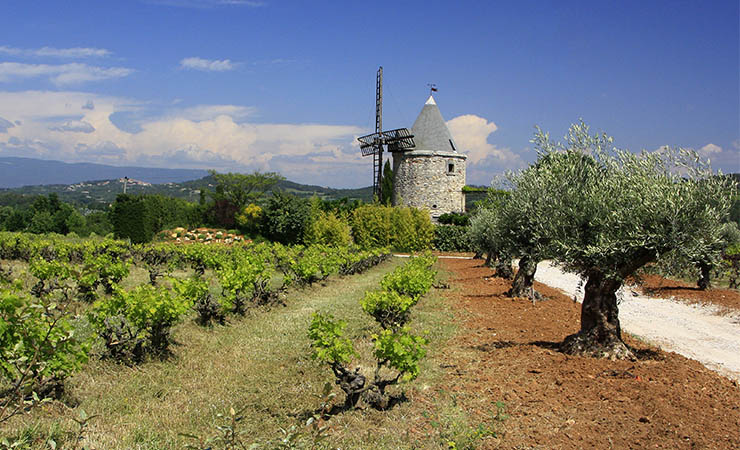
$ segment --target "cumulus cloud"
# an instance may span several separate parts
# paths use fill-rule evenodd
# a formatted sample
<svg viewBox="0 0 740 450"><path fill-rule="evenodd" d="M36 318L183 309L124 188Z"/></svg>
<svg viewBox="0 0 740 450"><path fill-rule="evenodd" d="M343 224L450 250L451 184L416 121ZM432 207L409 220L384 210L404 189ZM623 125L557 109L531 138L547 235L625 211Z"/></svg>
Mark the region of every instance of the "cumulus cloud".
<svg viewBox="0 0 740 450"><path fill-rule="evenodd" d="M120 67L112 67L108 68L88 65L81 63L72 63L56 65L42 64L31 64L12 62L2 62L0 65L0 82L7 82L29 78L46 77L56 85L63 85L78 84L91 81L98 81L108 79L125 77L133 73L132 69Z"/></svg>
<svg viewBox="0 0 740 450"><path fill-rule="evenodd" d="M125 157L127 151L114 143L109 141L103 141L101 142L97 142L91 145L82 143L76 145L75 149L77 156L82 158L83 160L89 157L96 157L97 162L103 162L107 160L118 161L121 157Z"/></svg>
<svg viewBox="0 0 740 450"><path fill-rule="evenodd" d="M459 116L447 121L447 125L456 142L457 148L468 155L468 163L472 165L482 164L499 167L501 169L517 168L525 164L520 156L507 148L500 148L488 142L488 137L498 129L496 124L476 115L469 114Z"/></svg>
<svg viewBox="0 0 740 450"><path fill-rule="evenodd" d="M9 129L14 127L15 125L14 123L7 120L1 117L0 118L0 133L4 133Z"/></svg>
<svg viewBox="0 0 740 450"><path fill-rule="evenodd" d="M172 116L191 120L195 121L210 120L222 115L229 116L235 119L243 119L255 113L257 108L233 105L201 105L178 110L171 111Z"/></svg>
<svg viewBox="0 0 740 450"><path fill-rule="evenodd" d="M0 92L0 117L18 118L24 125L8 129L8 134L0 134L0 154L57 159L65 161L83 161L125 165L144 165L178 168L210 168L222 171L274 170L282 173L291 180L315 183L318 176L333 186L354 186L371 184L372 160L361 158L352 141L367 130L352 126L309 124L250 123L248 119L255 108L235 105L199 105L175 109L171 104L157 112L146 102L117 97L108 97L84 92L62 91L48 91ZM137 122L137 127L121 127L110 119L115 114L130 116ZM82 108L89 102L94 102L94 109Z"/></svg>
<svg viewBox="0 0 740 450"><path fill-rule="evenodd" d="M714 154L717 154L722 152L722 148L719 146L712 143L708 143L708 144L700 148L698 152L701 156L705 157L709 157Z"/></svg>
<svg viewBox="0 0 740 450"><path fill-rule="evenodd" d="M232 70L236 67L229 59L221 60L212 60L196 57L189 57L181 60L180 62L180 66L185 69L199 70L213 72L219 72Z"/></svg>
<svg viewBox="0 0 740 450"><path fill-rule="evenodd" d="M74 132L91 133L95 131L95 129L90 123L83 121L67 121L60 125L48 128L53 131L66 132Z"/></svg>
<svg viewBox="0 0 740 450"><path fill-rule="evenodd" d="M102 57L110 56L112 53L106 49L83 47L64 48L44 47L36 49L24 49L6 46L0 46L0 54L15 56L53 57L62 58L79 58Z"/></svg>

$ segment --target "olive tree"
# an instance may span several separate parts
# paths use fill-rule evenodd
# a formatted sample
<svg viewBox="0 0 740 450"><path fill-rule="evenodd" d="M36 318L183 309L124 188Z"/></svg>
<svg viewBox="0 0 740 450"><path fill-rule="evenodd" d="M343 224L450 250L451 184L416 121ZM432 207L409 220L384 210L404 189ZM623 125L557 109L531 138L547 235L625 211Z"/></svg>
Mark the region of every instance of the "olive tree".
<svg viewBox="0 0 740 450"><path fill-rule="evenodd" d="M554 238L557 234L556 228L562 225L559 211L569 207L563 202L567 198L580 195L585 180L598 177L600 169L591 157L575 151L551 152L540 149L539 159L532 165L522 171L507 174L507 182L511 193L498 211L497 226L497 234L503 253L519 258L519 267L508 295L536 300L541 297L533 288L534 279L538 263L543 260L553 258L557 249ZM569 221L567 226L580 228L579 219Z"/></svg>
<svg viewBox="0 0 740 450"><path fill-rule="evenodd" d="M724 252L730 246L740 241L740 232L735 222L726 222L707 229L689 246L679 248L674 251L665 265L669 273L681 274L686 268L693 269L694 276L698 271L697 286L701 291L711 287L712 272L719 266Z"/></svg>
<svg viewBox="0 0 740 450"><path fill-rule="evenodd" d="M513 278L512 257L505 252L501 234L502 230L499 211L508 195L508 191L506 196L497 195L493 198L489 197L483 206L479 207L471 218L466 237L477 254L486 254L486 265L495 269L495 276L509 279Z"/></svg>
<svg viewBox="0 0 740 450"><path fill-rule="evenodd" d="M714 176L708 164L700 159L694 151L679 149L636 153L612 147L612 139L604 134L590 135L588 127L582 122L571 127L564 144L552 142L548 135L538 130L533 141L539 152L538 162L549 159L551 164L539 173L542 177L537 187L548 200L537 211L537 220L546 223L545 231L550 240L548 245L553 257L567 270L577 273L586 278L579 331L565 339L560 347L565 353L617 358L634 357L622 340L618 312L617 292L624 280L640 268L677 249L692 246L705 232L719 226L728 213L734 182L727 178Z"/></svg>

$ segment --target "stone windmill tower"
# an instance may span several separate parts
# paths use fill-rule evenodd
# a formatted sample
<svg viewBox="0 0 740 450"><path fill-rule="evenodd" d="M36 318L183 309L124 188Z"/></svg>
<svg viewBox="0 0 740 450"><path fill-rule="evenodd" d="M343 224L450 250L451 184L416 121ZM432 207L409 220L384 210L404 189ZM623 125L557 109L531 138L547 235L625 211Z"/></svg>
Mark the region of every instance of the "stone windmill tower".
<svg viewBox="0 0 740 450"><path fill-rule="evenodd" d="M394 189L393 198L393 205L404 205L429 209L433 220L445 213L466 211L463 189L466 182L466 155L459 153L433 96L431 93L410 131L416 145L409 150L393 152Z"/></svg>

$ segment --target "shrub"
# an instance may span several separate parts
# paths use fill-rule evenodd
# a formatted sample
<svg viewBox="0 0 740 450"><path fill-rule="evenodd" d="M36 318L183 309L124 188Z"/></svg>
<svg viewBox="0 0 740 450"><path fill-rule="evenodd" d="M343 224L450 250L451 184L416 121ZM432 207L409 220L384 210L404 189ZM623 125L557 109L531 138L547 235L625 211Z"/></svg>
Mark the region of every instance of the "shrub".
<svg viewBox="0 0 740 450"><path fill-rule="evenodd" d="M251 202L249 205L245 206L235 218L236 223L240 228L242 230L250 235L258 232L261 226L263 217L263 209L259 206Z"/></svg>
<svg viewBox="0 0 740 450"><path fill-rule="evenodd" d="M365 205L354 210L351 218L352 232L355 243L362 248L391 247L398 251L417 251L430 248L434 233L434 229L427 211L409 207L392 207L380 205Z"/></svg>
<svg viewBox="0 0 740 450"><path fill-rule="evenodd" d="M402 266L397 267L394 271L384 276L381 282L381 286L385 289L394 291L400 294L409 296L415 298L425 294L432 286L436 272L430 269L434 262L434 257L430 255L418 257L411 257L408 263Z"/></svg>
<svg viewBox="0 0 740 450"><path fill-rule="evenodd" d="M427 211L409 207L394 207L392 214L392 223L393 227L391 231L392 238L391 243L392 247L399 251L409 252L430 249L434 235L434 228L429 215Z"/></svg>
<svg viewBox="0 0 740 450"><path fill-rule="evenodd" d="M379 323L383 329L397 329L408 323L411 307L417 303L419 297L413 297L401 294L394 290L379 290L375 291L367 291L361 303L362 309Z"/></svg>
<svg viewBox="0 0 740 450"><path fill-rule="evenodd" d="M269 293L269 284L272 274L272 269L264 258L257 254L251 254L243 251L233 253L232 259L226 262L221 268L217 269L218 276L225 295L224 306L235 314L244 315L246 311L247 301L252 301L259 304L268 299Z"/></svg>
<svg viewBox="0 0 740 450"><path fill-rule="evenodd" d="M194 309L198 314L196 321L203 326L209 326L216 322L222 325L225 323L225 309L224 305L214 300L209 291L209 287L207 281L195 274L186 280L172 279L173 287L174 291L181 297L192 304Z"/></svg>
<svg viewBox="0 0 740 450"><path fill-rule="evenodd" d="M386 388L403 380L409 381L415 379L419 372L418 362L425 354L426 340L412 334L403 326L408 320L410 309L418 300L418 296L411 297L394 290L387 290L367 292L361 303L363 310L375 318L383 329L380 333L373 335L376 364L373 379L369 382L358 366L350 371L349 364L357 355L352 346L352 342L343 336L346 323L342 321L336 321L332 316L315 313L308 329L314 358L329 364L336 378L336 382L345 393L344 409L355 408L362 394L366 402L378 409L389 408L391 399L386 392ZM400 286L414 286L418 292L427 291L417 287L427 285L427 279L435 277L431 267L435 260L430 254L425 256L411 259L407 264L390 274L395 276L387 279ZM389 378L384 378L383 369L396 371L396 375ZM409 280L413 277L422 277L421 281ZM408 277L403 281L399 281L403 277Z"/></svg>
<svg viewBox="0 0 740 450"><path fill-rule="evenodd" d="M278 192L274 192L272 197L269 198L264 209L264 219L262 227L262 234L269 239L284 244L297 244L302 242L304 237L306 228L309 223L310 217L310 209L308 201L289 194Z"/></svg>
<svg viewBox="0 0 740 450"><path fill-rule="evenodd" d="M121 289L116 289L113 296L107 299L96 302L88 317L100 335L106 339L105 343L111 355L122 354L116 347L125 343L112 340L118 333L119 329L125 329L131 339L126 340L125 344L140 345L136 342L138 337L143 337L147 339L147 346L145 351L161 355L167 351L170 343L170 331L172 326L179 322L192 305L190 299L175 295L167 288L148 285L142 285L128 292Z"/></svg>
<svg viewBox="0 0 740 450"><path fill-rule="evenodd" d="M309 244L321 244L331 246L342 247L350 245L352 240L351 233L351 229L348 222L344 219L336 216L333 212L319 212L308 227L305 241Z"/></svg>
<svg viewBox="0 0 740 450"><path fill-rule="evenodd" d="M368 204L359 207L354 210L351 217L352 232L355 243L362 248L368 248L389 247L391 244L391 221L392 207Z"/></svg>
<svg viewBox="0 0 740 450"><path fill-rule="evenodd" d="M82 366L88 359L89 344L80 340L76 337L74 328L70 320L71 316L63 297L58 299L29 297L17 291L18 286L8 289L0 289L0 374L3 388L10 386L0 397L0 423L27 407L21 401L33 395L37 400L59 392L63 380Z"/></svg>
<svg viewBox="0 0 740 450"><path fill-rule="evenodd" d="M463 213L457 213L454 212L450 213L446 213L439 216L438 221L440 224L461 226L465 226L469 225L470 221L469 216Z"/></svg>
<svg viewBox="0 0 740 450"><path fill-rule="evenodd" d="M426 351L423 347L429 343L423 338L411 334L408 329L404 328L397 333L387 329L378 334L373 336L375 343L374 354L377 360L397 370L402 379L409 381L415 379L418 375L419 371L418 362L425 356Z"/></svg>
<svg viewBox="0 0 740 450"><path fill-rule="evenodd" d="M469 227L446 225L435 225L434 230L435 234L433 242L433 248L440 251L451 252L469 252L473 250L468 234Z"/></svg>

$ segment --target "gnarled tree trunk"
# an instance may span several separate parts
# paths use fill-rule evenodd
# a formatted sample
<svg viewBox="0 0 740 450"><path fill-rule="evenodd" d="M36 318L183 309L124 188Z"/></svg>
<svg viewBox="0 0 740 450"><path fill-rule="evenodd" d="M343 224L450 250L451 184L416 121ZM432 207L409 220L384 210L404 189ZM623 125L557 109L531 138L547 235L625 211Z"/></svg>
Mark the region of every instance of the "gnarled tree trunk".
<svg viewBox="0 0 740 450"><path fill-rule="evenodd" d="M561 345L561 351L568 354L607 358L612 359L631 359L635 357L622 340L616 293L623 281L607 277L599 271L592 271L588 276L581 313L581 328L578 333L568 336Z"/></svg>
<svg viewBox="0 0 740 450"><path fill-rule="evenodd" d="M520 297L527 298L533 301L541 298L534 290L533 286L534 278L537 266L537 262L532 257L525 255L519 260L519 268L512 283L512 287L507 293L508 296L513 297Z"/></svg>
<svg viewBox="0 0 740 450"><path fill-rule="evenodd" d="M700 290L705 290L711 287L711 272L712 266L706 262L703 261L697 264L700 271L700 277L698 281L697 280L697 285Z"/></svg>
<svg viewBox="0 0 740 450"><path fill-rule="evenodd" d="M495 269L494 276L506 279L510 279L514 278L514 271L513 271L511 258L509 257L500 256L496 261L494 269Z"/></svg>

